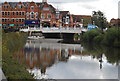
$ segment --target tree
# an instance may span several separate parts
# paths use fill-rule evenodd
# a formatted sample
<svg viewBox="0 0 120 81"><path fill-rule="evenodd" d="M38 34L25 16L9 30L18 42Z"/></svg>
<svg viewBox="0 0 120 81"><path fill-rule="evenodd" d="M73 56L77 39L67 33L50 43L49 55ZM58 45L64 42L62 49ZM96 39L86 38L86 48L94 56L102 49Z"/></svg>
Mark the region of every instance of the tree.
<svg viewBox="0 0 120 81"><path fill-rule="evenodd" d="M95 25L96 25L102 30L107 27L108 27L108 23L106 17L105 17L103 12L99 11L95 12L97 11L93 11L92 18L92 22L93 20Z"/></svg>

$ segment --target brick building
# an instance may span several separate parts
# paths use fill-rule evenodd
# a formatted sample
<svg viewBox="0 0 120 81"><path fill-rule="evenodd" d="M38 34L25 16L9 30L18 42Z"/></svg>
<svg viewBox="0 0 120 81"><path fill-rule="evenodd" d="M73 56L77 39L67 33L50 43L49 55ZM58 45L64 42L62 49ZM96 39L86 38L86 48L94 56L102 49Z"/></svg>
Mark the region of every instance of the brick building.
<svg viewBox="0 0 120 81"><path fill-rule="evenodd" d="M42 0L42 2L41 3L37 2L32 2L34 1L30 2L6 2L2 3L2 10L1 15L2 13L2 18L1 17L0 19L2 19L2 25L1 23L0 26L5 27L18 27L16 28L25 27L29 27L27 26L32 27L73 27L77 26L78 27L82 27L83 25L84 24L90 24L88 23L84 23L84 20L87 20L85 21L90 22L91 20L91 16L73 15L71 15L69 11L60 11L52 6L52 5L47 3L47 0Z"/></svg>
<svg viewBox="0 0 120 81"><path fill-rule="evenodd" d="M60 11L62 22L62 27L73 27L73 20L71 15L69 11Z"/></svg>
<svg viewBox="0 0 120 81"><path fill-rule="evenodd" d="M92 20L90 19L93 18L89 15L72 15L73 23L73 27L81 27L86 26L90 24L92 24Z"/></svg>
<svg viewBox="0 0 120 81"><path fill-rule="evenodd" d="M24 22L25 20L25 11L26 13L25 6L21 3L23 2L14 3L16 2L12 3L14 2L8 2L10 3L7 2L3 3L2 8L2 26L5 27L16 27L20 26L18 27L25 26Z"/></svg>
<svg viewBox="0 0 120 81"><path fill-rule="evenodd" d="M25 25L31 27L35 27L33 26L38 27L40 26L39 13L40 11L38 6L35 2L31 1L33 2L26 2L26 6L25 4L26 8L26 12Z"/></svg>
<svg viewBox="0 0 120 81"><path fill-rule="evenodd" d="M113 26L120 26L120 19L119 18L117 19L112 18L110 21L110 25Z"/></svg>
<svg viewBox="0 0 120 81"><path fill-rule="evenodd" d="M61 25L59 25L60 23L59 22L60 18L59 11L58 11L51 5L45 2L43 2L40 6L39 4L40 8L40 15L39 19L40 17L40 22L41 26L46 27L56 27Z"/></svg>

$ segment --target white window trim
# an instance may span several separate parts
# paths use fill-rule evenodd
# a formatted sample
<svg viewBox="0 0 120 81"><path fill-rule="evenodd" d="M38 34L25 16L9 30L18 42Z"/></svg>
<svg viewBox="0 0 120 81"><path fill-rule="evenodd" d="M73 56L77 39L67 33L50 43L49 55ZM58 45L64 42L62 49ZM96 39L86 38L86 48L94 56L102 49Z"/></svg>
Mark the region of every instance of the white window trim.
<svg viewBox="0 0 120 81"><path fill-rule="evenodd" d="M51 19L52 15L53 14L49 13L47 14L47 18ZM51 17L50 18L48 17L50 14Z"/></svg>
<svg viewBox="0 0 120 81"><path fill-rule="evenodd" d="M36 12L35 15L35 19L38 19L38 12Z"/></svg>
<svg viewBox="0 0 120 81"><path fill-rule="evenodd" d="M33 12L30 12L30 20L31 19L34 19L34 17L32 18L32 14L31 13L33 13L33 16L36 14Z"/></svg>
<svg viewBox="0 0 120 81"><path fill-rule="evenodd" d="M30 13L28 11L26 14L26 18L29 19L29 17Z"/></svg>
<svg viewBox="0 0 120 81"><path fill-rule="evenodd" d="M33 10L35 9L32 10L32 7L35 8L34 6L31 6L30 9L31 11L35 11Z"/></svg>
<svg viewBox="0 0 120 81"><path fill-rule="evenodd" d="M45 18L45 14L43 12L41 15L41 19L46 19ZM43 17L44 15L44 18Z"/></svg>

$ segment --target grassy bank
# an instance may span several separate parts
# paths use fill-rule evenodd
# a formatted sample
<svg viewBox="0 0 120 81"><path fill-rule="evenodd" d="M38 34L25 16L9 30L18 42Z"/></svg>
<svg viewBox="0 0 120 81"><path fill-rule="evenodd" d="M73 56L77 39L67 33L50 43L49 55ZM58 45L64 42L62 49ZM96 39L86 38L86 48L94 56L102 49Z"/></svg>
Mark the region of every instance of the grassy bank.
<svg viewBox="0 0 120 81"><path fill-rule="evenodd" d="M114 27L115 28L110 28L105 32L100 31L102 30L94 29L90 30L83 34L81 40L82 38L82 42L88 43L92 43L99 44L112 47L120 47L120 28Z"/></svg>
<svg viewBox="0 0 120 81"><path fill-rule="evenodd" d="M16 32L10 32L8 33L3 33L2 36L2 66L3 72L4 72L6 77L8 80L11 79L33 79L31 75L26 71L26 69L25 65L19 63L16 58L13 57L14 52L18 51L23 48L24 45L26 41L27 35L26 33Z"/></svg>

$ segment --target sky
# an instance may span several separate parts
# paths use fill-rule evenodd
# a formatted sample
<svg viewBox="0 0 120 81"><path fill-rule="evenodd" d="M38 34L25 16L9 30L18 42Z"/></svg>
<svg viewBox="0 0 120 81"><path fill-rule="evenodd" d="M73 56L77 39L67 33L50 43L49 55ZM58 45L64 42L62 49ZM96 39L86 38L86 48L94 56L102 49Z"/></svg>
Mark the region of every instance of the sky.
<svg viewBox="0 0 120 81"><path fill-rule="evenodd" d="M118 18L118 3L120 0L47 0L47 2L51 4L56 8L60 10L70 11L71 14L80 15L92 15L92 11L98 11L98 10L102 11L105 15L105 16L109 22L110 20L110 19L114 18ZM42 2L42 0L2 0L2 2L6 1L8 2L12 2L25 1L23 2L27 1Z"/></svg>

